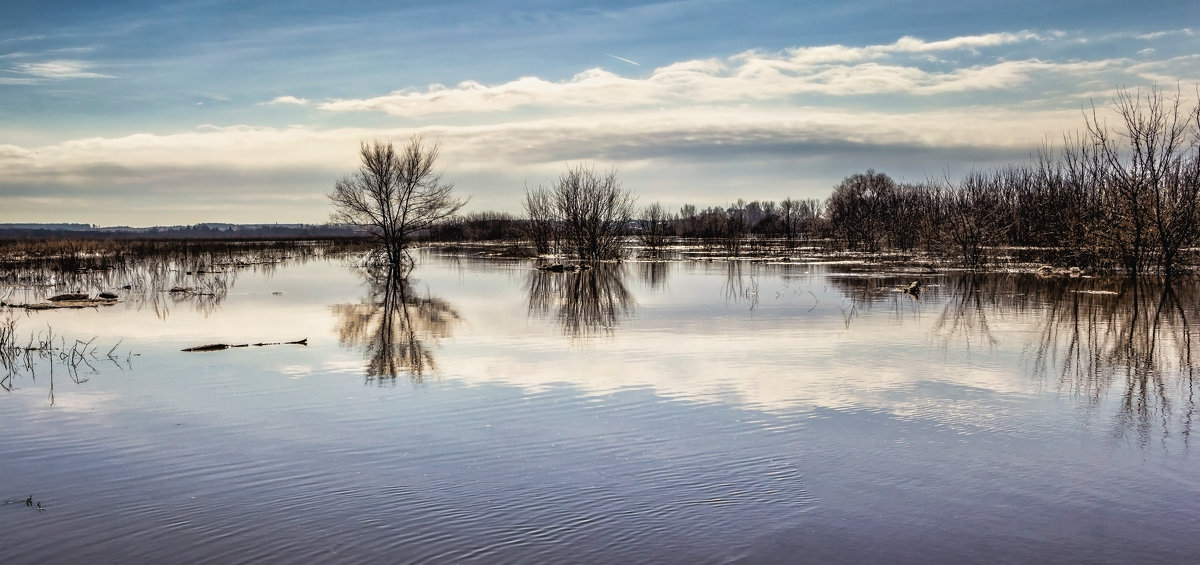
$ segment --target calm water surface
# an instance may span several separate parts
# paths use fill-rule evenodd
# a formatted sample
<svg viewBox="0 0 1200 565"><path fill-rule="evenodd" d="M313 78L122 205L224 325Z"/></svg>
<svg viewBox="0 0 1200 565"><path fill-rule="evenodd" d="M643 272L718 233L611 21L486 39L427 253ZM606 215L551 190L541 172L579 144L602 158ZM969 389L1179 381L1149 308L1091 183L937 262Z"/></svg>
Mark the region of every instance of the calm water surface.
<svg viewBox="0 0 1200 565"><path fill-rule="evenodd" d="M1196 563L1200 552L1200 460L1189 437L1198 418L1189 325L1200 317L1200 290L1190 281L1170 287L1095 279L1041 279L1025 276L919 275L929 285L918 299L895 290L918 275L873 276L830 265L739 263L630 263L580 274L536 272L531 264L425 254L407 280L369 273L335 258L239 272L202 295L175 295L134 285L114 307L15 314L18 332L97 340L100 358L74 371L50 358L10 373L0 394L0 540L6 563L107 562L858 563ZM284 342L305 338L309 343L184 353L183 348L210 343ZM24 505L30 494L45 511Z"/></svg>

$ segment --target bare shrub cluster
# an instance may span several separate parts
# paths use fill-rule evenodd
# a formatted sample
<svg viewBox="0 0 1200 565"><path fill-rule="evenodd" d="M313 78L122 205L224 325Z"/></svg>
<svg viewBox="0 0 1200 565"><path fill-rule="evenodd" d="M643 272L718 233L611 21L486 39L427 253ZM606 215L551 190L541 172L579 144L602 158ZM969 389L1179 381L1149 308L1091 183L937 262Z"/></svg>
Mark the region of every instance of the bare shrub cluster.
<svg viewBox="0 0 1200 565"><path fill-rule="evenodd" d="M623 257L628 226L633 215L634 199L631 192L625 189L613 169L602 174L587 166L577 165L561 175L554 186L527 189L523 204L528 220L526 233L539 254L564 253L583 261L600 261Z"/></svg>

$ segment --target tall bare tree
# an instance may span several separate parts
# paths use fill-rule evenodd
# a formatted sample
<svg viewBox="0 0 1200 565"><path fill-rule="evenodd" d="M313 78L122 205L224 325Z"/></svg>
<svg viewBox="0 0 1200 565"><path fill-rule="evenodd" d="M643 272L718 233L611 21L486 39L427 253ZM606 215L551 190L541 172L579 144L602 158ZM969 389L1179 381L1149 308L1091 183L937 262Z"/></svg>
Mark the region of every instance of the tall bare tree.
<svg viewBox="0 0 1200 565"><path fill-rule="evenodd" d="M660 203L655 202L642 209L641 228L637 236L649 253L657 256L666 243L669 235L672 231L669 214Z"/></svg>
<svg viewBox="0 0 1200 565"><path fill-rule="evenodd" d="M595 261L620 258L624 251L624 236L633 212L634 198L630 192L624 189L614 169L602 175L591 168L580 165L571 168L560 176L558 183L552 190L558 217L563 225L564 234L575 255L581 260Z"/></svg>
<svg viewBox="0 0 1200 565"><path fill-rule="evenodd" d="M398 150L389 142L380 141L362 142L360 146L361 166L357 171L336 181L333 192L327 194L335 207L330 219L335 223L358 225L369 229L382 244L389 264L400 265L409 257L407 248L414 235L453 215L465 205L467 200L453 194L453 183L446 182L434 168L441 149L437 143L426 143L422 137L414 135Z"/></svg>
<svg viewBox="0 0 1200 565"><path fill-rule="evenodd" d="M525 228L526 234L532 242L538 255L547 255L555 251L558 245L558 226L554 198L549 189L540 186L533 189L526 188L525 197L523 207L527 217Z"/></svg>
<svg viewBox="0 0 1200 565"><path fill-rule="evenodd" d="M1087 119L1086 139L1095 149L1095 167L1100 171L1092 175L1103 180L1104 209L1108 212L1100 235L1119 250L1126 271L1133 276L1142 272L1154 259L1168 277L1175 271L1179 252L1197 242L1197 216L1200 210L1200 172L1195 165L1200 159L1200 104L1187 107L1179 93L1169 96L1155 86L1146 91L1119 90L1112 104L1120 123L1112 132L1093 108Z"/></svg>

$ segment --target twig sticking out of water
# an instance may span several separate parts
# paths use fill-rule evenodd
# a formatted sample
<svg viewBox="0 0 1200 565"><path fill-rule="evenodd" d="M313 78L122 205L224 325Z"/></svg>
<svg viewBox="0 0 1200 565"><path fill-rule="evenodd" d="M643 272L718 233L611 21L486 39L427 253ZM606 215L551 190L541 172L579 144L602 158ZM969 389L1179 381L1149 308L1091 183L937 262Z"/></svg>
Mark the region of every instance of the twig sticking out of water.
<svg viewBox="0 0 1200 565"><path fill-rule="evenodd" d="M70 379L79 385L89 380L84 374L94 374L99 372L93 362L106 360L124 369L116 351L120 341L104 354L99 353L95 337L85 341L78 339L69 344L63 336L56 338L49 324L44 332L30 335L28 342L22 345L16 336L16 320L11 317L0 321L0 388L11 392L15 388L14 377L24 374L33 376L37 367L44 362L50 366L50 397L53 404L53 383L55 365L65 368ZM81 369L87 371L81 375Z"/></svg>

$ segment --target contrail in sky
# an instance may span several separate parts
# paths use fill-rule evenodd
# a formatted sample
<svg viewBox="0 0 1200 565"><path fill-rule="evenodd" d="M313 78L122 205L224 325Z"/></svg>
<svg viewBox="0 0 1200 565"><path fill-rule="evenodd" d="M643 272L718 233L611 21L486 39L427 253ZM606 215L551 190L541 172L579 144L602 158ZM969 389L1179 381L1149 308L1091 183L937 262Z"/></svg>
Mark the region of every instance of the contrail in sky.
<svg viewBox="0 0 1200 565"><path fill-rule="evenodd" d="M615 59L637 66L642 66L638 62L611 54L605 54Z"/></svg>

